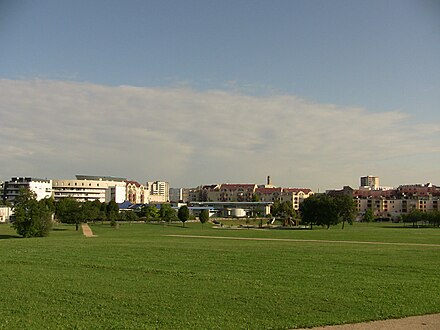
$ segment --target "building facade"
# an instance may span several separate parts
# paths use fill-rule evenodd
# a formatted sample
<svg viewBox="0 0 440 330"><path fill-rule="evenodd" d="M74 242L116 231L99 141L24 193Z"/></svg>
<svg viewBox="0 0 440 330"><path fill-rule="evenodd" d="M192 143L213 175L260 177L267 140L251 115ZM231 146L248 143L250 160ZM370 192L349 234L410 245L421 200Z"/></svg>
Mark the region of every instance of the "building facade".
<svg viewBox="0 0 440 330"><path fill-rule="evenodd" d="M360 186L363 187L369 187L373 189L377 189L380 187L379 178L380 177L372 176L365 176L360 178Z"/></svg>
<svg viewBox="0 0 440 330"><path fill-rule="evenodd" d="M13 204L21 189L27 189L31 191L35 194L37 200L41 200L45 198L49 198L52 197L52 180L47 179L43 179L28 177L14 177L9 181L4 182L3 195L3 199L12 203Z"/></svg>
<svg viewBox="0 0 440 330"><path fill-rule="evenodd" d="M169 194L169 183L164 181L156 181L152 182L147 182L145 191L146 191L148 203L165 203L170 201Z"/></svg>
<svg viewBox="0 0 440 330"><path fill-rule="evenodd" d="M53 180L52 183L53 191L55 200L57 201L61 199L69 197L81 202L97 200L101 202L108 202L113 200L117 203L121 203L125 201L126 195L126 179L122 178L77 175L75 180L65 179L61 179Z"/></svg>

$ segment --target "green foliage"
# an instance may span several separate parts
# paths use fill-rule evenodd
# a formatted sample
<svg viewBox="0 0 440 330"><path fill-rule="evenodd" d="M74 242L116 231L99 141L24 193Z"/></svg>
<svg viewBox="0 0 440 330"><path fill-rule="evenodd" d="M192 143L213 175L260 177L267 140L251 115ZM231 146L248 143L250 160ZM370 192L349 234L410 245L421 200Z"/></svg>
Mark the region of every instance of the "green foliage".
<svg viewBox="0 0 440 330"><path fill-rule="evenodd" d="M367 209L363 215L362 217L362 221L368 223L373 222L374 220L374 213L372 209Z"/></svg>
<svg viewBox="0 0 440 330"><path fill-rule="evenodd" d="M316 225L326 226L328 228L333 225L343 222L342 230L344 228L345 222L352 224L356 215L356 205L352 197L348 196L342 196L334 197L324 194L316 194L304 200L300 206L301 218L303 223L311 225L311 226Z"/></svg>
<svg viewBox="0 0 440 330"><path fill-rule="evenodd" d="M353 222L355 218L357 213L357 209L356 204L352 196L343 195L343 196L334 197L333 202L336 209L337 214L339 221L342 221L343 225L342 224L342 229L344 229L345 223L347 221L350 225L354 223Z"/></svg>
<svg viewBox="0 0 440 330"><path fill-rule="evenodd" d="M145 221L148 222L152 220L160 218L159 217L159 210L153 205L147 205L142 207L140 212L140 216L145 218Z"/></svg>
<svg viewBox="0 0 440 330"><path fill-rule="evenodd" d="M303 223L311 225L320 225L325 226L328 228L332 225L338 224L339 220L338 212L334 202L333 198L327 195L323 194L316 194L306 199L302 202L300 206L301 218Z"/></svg>
<svg viewBox="0 0 440 330"><path fill-rule="evenodd" d="M298 217L296 212L291 201L285 201L283 202L275 201L272 206L271 212L272 216L276 217L289 218L294 219Z"/></svg>
<svg viewBox="0 0 440 330"><path fill-rule="evenodd" d="M171 206L169 203L165 203L163 204L162 204L159 212L160 214L161 219L165 221L170 222L178 219L176 212Z"/></svg>
<svg viewBox="0 0 440 330"><path fill-rule="evenodd" d="M209 219L209 211L207 209L203 209L200 214L199 219L202 224L206 223Z"/></svg>
<svg viewBox="0 0 440 330"><path fill-rule="evenodd" d="M70 223L68 224L80 223L82 220L82 216L80 208L80 203L74 199L70 197L64 198L58 201L55 208L55 214L58 220L63 223Z"/></svg>
<svg viewBox="0 0 440 330"><path fill-rule="evenodd" d="M115 221L118 217L119 212L119 208L118 204L114 201L111 201L107 204L106 209L106 213L107 219L111 221Z"/></svg>
<svg viewBox="0 0 440 330"><path fill-rule="evenodd" d="M438 211L434 211L424 212L420 210L415 209L413 210L412 210L408 213L401 216L401 220L406 223L412 223L414 228L417 224L422 223L429 224L435 226L440 226L440 212Z"/></svg>
<svg viewBox="0 0 440 330"><path fill-rule="evenodd" d="M46 200L37 201L34 193L26 189L22 189L17 197L14 207L14 211L15 219L13 223L13 227L20 236L27 237L41 237L48 236L52 227L52 213Z"/></svg>
<svg viewBox="0 0 440 330"><path fill-rule="evenodd" d="M186 205L184 205L179 208L177 216L184 226L184 223L188 220L190 216L190 212L188 206Z"/></svg>
<svg viewBox="0 0 440 330"><path fill-rule="evenodd" d="M139 219L139 218L134 211L124 211L119 213L119 221L126 221L130 222L130 223L134 221L138 221Z"/></svg>

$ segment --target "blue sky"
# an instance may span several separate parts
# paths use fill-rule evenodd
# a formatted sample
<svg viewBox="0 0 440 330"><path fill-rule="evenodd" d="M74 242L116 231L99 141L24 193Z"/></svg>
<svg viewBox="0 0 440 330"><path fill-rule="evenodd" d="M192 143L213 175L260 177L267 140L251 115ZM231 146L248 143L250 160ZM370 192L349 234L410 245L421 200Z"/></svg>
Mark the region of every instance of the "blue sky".
<svg viewBox="0 0 440 330"><path fill-rule="evenodd" d="M18 175L59 176L70 177L79 172L121 175L140 180L167 179L175 186L227 181L262 182L269 173L278 184L322 189L350 184L357 185L359 176L370 174L381 176L383 185L431 181L440 185L440 176L434 164L439 160L440 84L440 2L431 0L411 1L196 1L4 1L0 1L0 74L4 93L0 95L3 139L11 148L0 170L0 178ZM22 121L31 113L49 121L58 118L57 128L67 124L63 118L69 110L89 117L87 131L99 130L99 122L91 114L110 116L122 113L140 121L161 122L160 114L167 113L170 119L167 136L174 136L176 140L153 142L154 146L129 133L125 126L114 123L114 145L82 146L92 154L105 147L118 150L116 134L124 134L127 141L138 141L129 148L143 148L163 159L167 157L162 148L180 144L187 153L179 159L179 164L163 172L163 163L157 161L153 164L138 154L125 154L145 165L131 168L119 160L114 167L100 169L99 162L115 162L114 155L100 154L95 165L77 161L61 170L57 151L79 145L73 137L56 146L53 136L42 137L35 128ZM218 130L218 140L203 145L191 139L192 130L177 134L179 127L172 116L180 111L187 114L186 120L194 125L206 123ZM296 132L275 132L277 127L301 131L298 117L310 118L306 134L316 137L317 147L310 148L307 137L302 137L303 145L291 146ZM236 136L250 141L228 157L224 137L236 134L238 130L249 131L249 136ZM390 145L387 149L367 147L368 140L354 140L352 135L381 135ZM106 105L105 97L99 105L94 100L108 92L127 100L113 110L96 110ZM16 127L36 132L29 141L16 142ZM208 148L214 149L232 168L228 171L220 159L201 153ZM230 128L227 120L216 119L218 110L233 122L240 118L242 126ZM355 148L366 148L365 159L352 155ZM218 106L217 94L222 94L228 109ZM306 105L313 105L314 118L304 114ZM261 163L261 155L276 157L272 163ZM338 142L334 152L318 146ZM346 141L338 137L346 126L350 134ZM393 150L405 148L402 144L414 146L403 153L393 154ZM16 150L28 150L25 158L16 159ZM174 92L172 101L162 99L162 93ZM405 128L416 136L399 136ZM260 169L251 171L245 169L247 162ZM60 98L48 101L55 89ZM202 169L194 159L202 159L206 166ZM278 160L286 161L286 166L272 164ZM70 156L81 159L79 149ZM42 166L43 159L50 160L51 166ZM32 144L39 140L45 151ZM280 104L292 111L287 116ZM252 103L256 111L246 109ZM259 126L258 120L271 127ZM336 175L329 179L328 170ZM353 121L344 122L355 114ZM403 168L396 173L395 165Z"/></svg>

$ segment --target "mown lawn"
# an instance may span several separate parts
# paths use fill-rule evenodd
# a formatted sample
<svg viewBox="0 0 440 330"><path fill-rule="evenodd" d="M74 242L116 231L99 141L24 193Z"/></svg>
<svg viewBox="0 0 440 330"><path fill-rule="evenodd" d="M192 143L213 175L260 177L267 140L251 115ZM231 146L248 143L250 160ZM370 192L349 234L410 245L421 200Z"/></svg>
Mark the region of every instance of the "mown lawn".
<svg viewBox="0 0 440 330"><path fill-rule="evenodd" d="M285 241L263 241L176 237L164 236L175 234L238 237L388 242L440 244L440 229L410 228L387 224L356 224L341 231L340 226L329 229L293 230L212 229L210 225L190 224L183 228L179 225L135 224L123 224L116 230L107 225L90 225L98 238L86 238L72 226L58 225L48 238L18 239L9 225L0 225L0 329L159 329L286 329L399 317L413 315L440 312L440 246L388 245Z"/></svg>

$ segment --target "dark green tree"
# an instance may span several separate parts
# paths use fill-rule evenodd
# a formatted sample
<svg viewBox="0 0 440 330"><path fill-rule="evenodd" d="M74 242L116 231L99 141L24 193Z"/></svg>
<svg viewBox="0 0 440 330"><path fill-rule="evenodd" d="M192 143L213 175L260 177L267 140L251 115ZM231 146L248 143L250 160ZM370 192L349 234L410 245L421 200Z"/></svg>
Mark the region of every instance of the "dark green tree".
<svg viewBox="0 0 440 330"><path fill-rule="evenodd" d="M134 211L124 211L126 212L121 212L121 214L124 213L125 215L125 219L123 220L130 222L130 223L134 221L138 221L139 219L139 218Z"/></svg>
<svg viewBox="0 0 440 330"><path fill-rule="evenodd" d="M173 209L169 203L165 203L163 204L162 204L159 212L160 214L161 219L165 221L170 222L177 219L176 211Z"/></svg>
<svg viewBox="0 0 440 330"><path fill-rule="evenodd" d="M203 209L200 214L199 217L199 219L202 224L202 225L208 221L209 219L209 211L207 209Z"/></svg>
<svg viewBox="0 0 440 330"><path fill-rule="evenodd" d="M362 221L365 222L369 223L374 221L374 213L372 209L368 208L365 212L362 217Z"/></svg>
<svg viewBox="0 0 440 330"><path fill-rule="evenodd" d="M421 221L423 221L424 215L422 211L415 209L414 209L409 212L409 213L402 215L402 221L408 223L408 222L413 224L413 228L414 227Z"/></svg>
<svg viewBox="0 0 440 330"><path fill-rule="evenodd" d="M81 221L82 223L83 215L82 217L81 203L76 200L70 197L64 198L58 201L55 205L55 214L58 220L63 223L76 224L77 229L78 231L78 226Z"/></svg>
<svg viewBox="0 0 440 330"><path fill-rule="evenodd" d="M183 228L185 223L189 218L190 216L190 212L189 209L187 205L184 205L180 207L177 214L179 219L182 222Z"/></svg>
<svg viewBox="0 0 440 330"><path fill-rule="evenodd" d="M357 213L357 209L356 204L352 196L344 195L342 196L333 197L334 206L336 207L337 217L338 215L338 221L342 221L342 228L343 230L346 222L352 225Z"/></svg>
<svg viewBox="0 0 440 330"><path fill-rule="evenodd" d="M145 218L145 221L148 222L155 219L159 218L159 210L153 205L147 205L142 207L140 212L140 216Z"/></svg>
<svg viewBox="0 0 440 330"><path fill-rule="evenodd" d="M281 203L277 200L272 204L271 209L271 215L274 217L280 216L282 212Z"/></svg>
<svg viewBox="0 0 440 330"><path fill-rule="evenodd" d="M99 205L94 202L90 201L86 201L80 205L81 213L81 222L86 222L90 221L94 222L96 220L100 217L100 205Z"/></svg>
<svg viewBox="0 0 440 330"><path fill-rule="evenodd" d="M21 189L16 199L14 206L15 221L13 223L13 227L17 232L20 235L24 237L41 237L48 236L52 227L52 212L44 200L38 201L37 202L35 193L27 189Z"/></svg>
<svg viewBox="0 0 440 330"><path fill-rule="evenodd" d="M111 201L107 204L106 209L106 213L107 219L111 221L115 221L118 218L119 208L118 204L114 201Z"/></svg>
<svg viewBox="0 0 440 330"><path fill-rule="evenodd" d="M338 209L334 200L334 198L324 194L319 194L306 198L300 205L300 209L302 222L311 226L316 225L326 226L328 230L331 225L337 224L340 220Z"/></svg>

